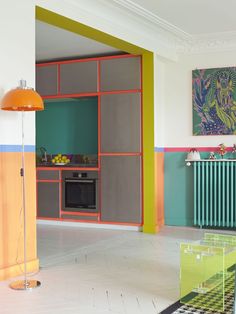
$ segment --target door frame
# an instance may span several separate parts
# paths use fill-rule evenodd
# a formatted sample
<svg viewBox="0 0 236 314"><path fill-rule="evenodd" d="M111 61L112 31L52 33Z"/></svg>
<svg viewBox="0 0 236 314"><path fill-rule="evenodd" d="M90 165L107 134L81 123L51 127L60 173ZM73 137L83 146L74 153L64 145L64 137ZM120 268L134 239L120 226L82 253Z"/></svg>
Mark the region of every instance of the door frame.
<svg viewBox="0 0 236 314"><path fill-rule="evenodd" d="M155 233L158 231L157 220L157 211L155 199L155 177L154 154L154 53L150 51L113 36L86 25L53 12L38 6L36 6L36 19L40 21L86 37L100 42L131 54L142 56L142 88L143 92L142 97L142 134L143 156L143 207L143 232L148 233Z"/></svg>

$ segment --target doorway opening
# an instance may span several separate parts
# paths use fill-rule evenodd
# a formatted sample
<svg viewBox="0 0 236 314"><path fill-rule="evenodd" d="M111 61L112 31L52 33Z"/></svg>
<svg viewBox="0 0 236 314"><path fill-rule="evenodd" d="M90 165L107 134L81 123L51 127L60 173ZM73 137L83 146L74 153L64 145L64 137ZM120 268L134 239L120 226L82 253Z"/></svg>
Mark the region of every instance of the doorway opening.
<svg viewBox="0 0 236 314"><path fill-rule="evenodd" d="M143 106L142 113L143 163L143 171L142 175L143 183L143 232L155 233L156 231L157 212L155 206L154 162L154 57L152 52L115 37L85 25L42 8L36 6L36 19L41 22L58 27L63 30L95 40L103 44L108 45L121 52L122 51L135 55L142 55L142 83L143 95L142 100Z"/></svg>

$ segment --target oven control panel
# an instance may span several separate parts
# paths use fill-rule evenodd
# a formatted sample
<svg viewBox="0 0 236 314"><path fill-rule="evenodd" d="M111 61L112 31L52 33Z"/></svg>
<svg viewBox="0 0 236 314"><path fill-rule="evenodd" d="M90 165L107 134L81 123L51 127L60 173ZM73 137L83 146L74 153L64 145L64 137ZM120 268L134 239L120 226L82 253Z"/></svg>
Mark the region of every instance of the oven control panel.
<svg viewBox="0 0 236 314"><path fill-rule="evenodd" d="M88 177L88 173L84 172L73 172L72 176L74 177L72 178L87 178Z"/></svg>
<svg viewBox="0 0 236 314"><path fill-rule="evenodd" d="M83 171L63 170L62 173L62 179L64 180L68 178L79 179L98 179L98 172L96 171Z"/></svg>

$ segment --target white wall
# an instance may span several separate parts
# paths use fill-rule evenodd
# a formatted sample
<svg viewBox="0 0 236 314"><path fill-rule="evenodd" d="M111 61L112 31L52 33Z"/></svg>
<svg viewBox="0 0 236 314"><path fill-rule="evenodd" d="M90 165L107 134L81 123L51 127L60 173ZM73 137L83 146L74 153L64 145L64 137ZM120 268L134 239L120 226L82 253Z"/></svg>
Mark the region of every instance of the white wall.
<svg viewBox="0 0 236 314"><path fill-rule="evenodd" d="M154 97L155 105L154 109L155 123L155 139L154 137L155 143L155 147L162 148L160 147L165 147L165 132L162 131L165 129L165 113L166 93L165 82L166 68L166 64L167 60L156 55L155 57L154 68L155 66L154 73L154 78L155 86Z"/></svg>
<svg viewBox="0 0 236 314"><path fill-rule="evenodd" d="M87 0L86 2L81 0L74 1L70 0L26 0L18 1L12 0L6 1L0 0L0 2L4 2L4 10L0 10L1 43L0 56L0 97L9 89L16 86L19 80L23 78L27 80L29 86L34 87L35 43L35 4L86 24L150 50L158 51L158 55L155 61L155 79L156 89L155 100L156 104L155 109L155 147L217 146L221 141L228 145L233 145L235 136L192 136L192 102L191 73L192 69L235 65L235 51L228 52L188 55L181 55L176 63L160 57L160 53L169 57L170 53L161 46L157 36L157 40L150 40L151 34L138 28L136 19L127 19L127 15L122 21L121 12L112 10L110 6L101 6L102 1ZM21 144L21 131L20 113L0 111L0 144ZM26 113L26 144L35 144L35 128L34 113Z"/></svg>
<svg viewBox="0 0 236 314"><path fill-rule="evenodd" d="M95 0L59 0L23 0L19 1L13 0L0 0L2 10L0 10L0 25L1 33L0 42L1 46L0 53L0 98L10 89L17 86L19 80L23 78L27 80L28 86L34 87L35 81L35 9L35 5L42 7L85 24L152 51L158 51L160 55L164 55L172 59L176 59L176 55L171 48L169 37L165 39L162 34L158 34L145 24L141 25L139 20L133 17L127 12L120 10L118 5L117 10L111 7L109 1ZM21 144L21 114L16 112L8 112L0 111L0 145L7 144ZM25 144L35 145L35 124L34 113L26 113L25 134Z"/></svg>
<svg viewBox="0 0 236 314"><path fill-rule="evenodd" d="M161 111L156 111L156 121L157 123L160 115L163 119L159 125L156 125L156 130L155 147L163 147L163 136L164 138L164 147L213 147L217 146L221 143L225 143L227 146L231 146L236 142L236 138L234 135L214 136L192 136L192 70L199 68L210 68L230 66L236 66L236 58L235 60L236 51L229 51L231 52L207 53L202 54L182 55L180 56L178 62L172 62L165 60L165 64L161 59L162 64L156 67L156 73L160 75L161 85L156 86L157 92L161 88L160 93L165 94L161 96L161 102L157 98L157 104L158 106L165 101ZM160 132L162 139L159 141ZM163 111L164 109L164 118L163 116ZM158 85L158 79L156 83Z"/></svg>
<svg viewBox="0 0 236 314"><path fill-rule="evenodd" d="M29 86L34 87L35 47L34 38L35 34L34 27L34 6L31 0L24 0L20 1L10 0L6 1L0 0L1 4L0 17L0 74L0 98L8 90L17 86L19 81L21 78L26 79ZM16 112L8 112L0 110L0 145L5 144L21 144L21 114ZM26 118L25 143L33 145L35 140L34 125L34 113L26 113Z"/></svg>

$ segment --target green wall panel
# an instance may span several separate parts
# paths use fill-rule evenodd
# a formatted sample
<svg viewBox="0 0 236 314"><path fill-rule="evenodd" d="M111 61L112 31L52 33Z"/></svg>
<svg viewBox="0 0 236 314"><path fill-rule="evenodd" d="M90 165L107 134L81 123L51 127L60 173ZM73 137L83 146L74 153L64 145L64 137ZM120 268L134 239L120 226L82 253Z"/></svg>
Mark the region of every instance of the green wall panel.
<svg viewBox="0 0 236 314"><path fill-rule="evenodd" d="M36 113L36 145L37 149L44 146L49 154L56 154L60 153L65 154L97 154L98 148L98 120L97 97L91 97L89 98L83 98L64 100L49 101L45 102L45 110Z"/></svg>
<svg viewBox="0 0 236 314"><path fill-rule="evenodd" d="M164 168L165 174L164 183L165 217L165 225L188 226L193 226L193 168L185 166L186 153L179 152L175 153L169 152L171 153L165 153L165 161Z"/></svg>
<svg viewBox="0 0 236 314"><path fill-rule="evenodd" d="M193 226L193 215L194 217L193 208L193 166L187 167L185 161L187 157L187 152L165 152L164 175L164 195L165 217L165 225L188 226ZM201 153L201 158L208 158L209 153Z"/></svg>

